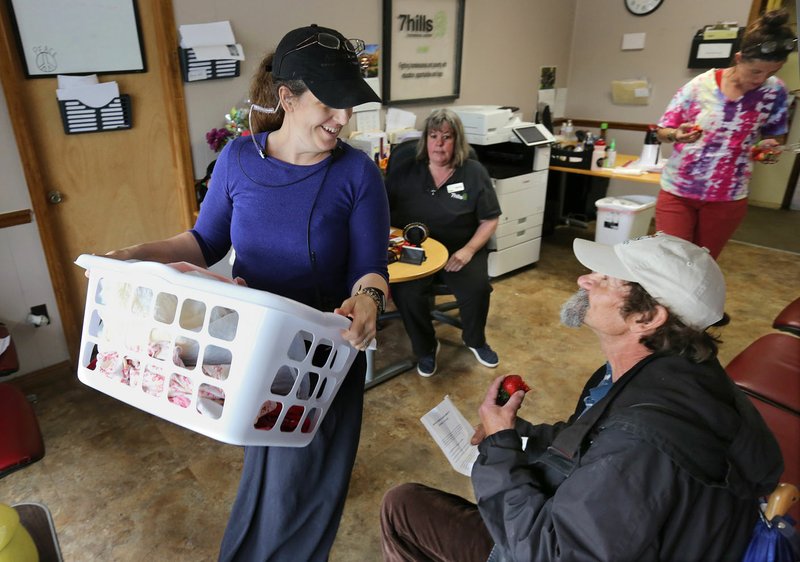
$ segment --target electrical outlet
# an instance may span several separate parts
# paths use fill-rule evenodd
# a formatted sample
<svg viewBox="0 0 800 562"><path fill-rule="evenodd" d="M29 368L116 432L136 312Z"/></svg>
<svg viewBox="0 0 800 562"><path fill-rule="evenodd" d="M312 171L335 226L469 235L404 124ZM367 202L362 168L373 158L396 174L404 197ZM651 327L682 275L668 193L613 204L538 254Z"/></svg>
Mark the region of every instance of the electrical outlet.
<svg viewBox="0 0 800 562"><path fill-rule="evenodd" d="M49 318L49 315L45 304L35 306L31 307L30 312L32 315L41 316L45 316Z"/></svg>

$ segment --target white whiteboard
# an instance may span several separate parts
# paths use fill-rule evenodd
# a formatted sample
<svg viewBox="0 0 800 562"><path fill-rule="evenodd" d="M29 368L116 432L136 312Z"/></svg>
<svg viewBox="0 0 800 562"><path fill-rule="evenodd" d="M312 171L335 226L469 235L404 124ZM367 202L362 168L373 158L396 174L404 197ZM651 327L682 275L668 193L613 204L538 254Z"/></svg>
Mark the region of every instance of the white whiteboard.
<svg viewBox="0 0 800 562"><path fill-rule="evenodd" d="M11 0L12 16L27 77L54 76L58 74L76 74L142 72L146 70L141 42L135 0Z"/></svg>

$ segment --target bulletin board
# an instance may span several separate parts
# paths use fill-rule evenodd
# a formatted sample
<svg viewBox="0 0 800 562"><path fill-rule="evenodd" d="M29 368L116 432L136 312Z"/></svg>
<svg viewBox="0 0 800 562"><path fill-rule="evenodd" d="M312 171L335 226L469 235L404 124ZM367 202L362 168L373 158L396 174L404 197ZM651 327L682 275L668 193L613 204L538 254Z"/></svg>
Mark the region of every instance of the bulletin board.
<svg viewBox="0 0 800 562"><path fill-rule="evenodd" d="M54 0L7 0L19 50L26 76L30 78L54 76L60 74L128 73L146 71L136 0L86 0L76 1Z"/></svg>

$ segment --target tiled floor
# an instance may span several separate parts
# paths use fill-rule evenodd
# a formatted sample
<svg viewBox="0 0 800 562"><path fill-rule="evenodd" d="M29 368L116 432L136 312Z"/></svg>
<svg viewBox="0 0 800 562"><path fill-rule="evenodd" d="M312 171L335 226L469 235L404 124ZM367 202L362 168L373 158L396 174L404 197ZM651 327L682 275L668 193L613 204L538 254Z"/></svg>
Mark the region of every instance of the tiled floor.
<svg viewBox="0 0 800 562"><path fill-rule="evenodd" d="M81 385L69 374L61 382L34 389L39 401L35 404L48 450L43 460L0 480L0 503L38 501L50 506L66 561L213 561L216 554L241 468L241 449L208 439L134 409ZM437 329L443 343L438 375L424 380L412 370L367 392L361 442L344 516L331 561L380 561L378 512L381 495L394 484L415 480L471 497L469 480L451 469L418 419L448 394L472 423L477 421L476 408L493 376L517 371L534 386L521 411L531 421L556 421L569 412L586 376L604 361L590 331L561 328L556 321L560 304L575 290L575 279L583 271L570 252L572 237L592 235L587 232L563 227L545 239L539 264L495 280L488 335L502 362L496 371L480 366L460 343L460 333L447 325ZM726 363L757 336L770 331L772 318L790 301L800 295L800 256L733 242L723 252L720 262L728 281L728 311L734 320L722 330L721 363ZM392 322L380 333L379 365L409 353L400 322Z"/></svg>

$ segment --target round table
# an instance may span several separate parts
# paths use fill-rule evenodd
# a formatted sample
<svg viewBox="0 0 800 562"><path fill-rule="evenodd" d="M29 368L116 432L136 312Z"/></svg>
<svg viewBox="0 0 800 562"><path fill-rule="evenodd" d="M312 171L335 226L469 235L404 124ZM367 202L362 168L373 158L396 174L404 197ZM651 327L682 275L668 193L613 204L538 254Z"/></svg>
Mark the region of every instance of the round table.
<svg viewBox="0 0 800 562"><path fill-rule="evenodd" d="M428 238L421 245L425 252L426 259L419 265L404 263L399 261L389 264L388 269L390 283L396 283L414 280L431 275L442 269L446 264L449 258L449 254L445 246L434 239ZM402 236L402 230L393 228L391 232L391 237Z"/></svg>
<svg viewBox="0 0 800 562"><path fill-rule="evenodd" d="M389 278L390 284L414 280L431 275L444 268L449 258L449 254L445 246L436 240L428 238L421 245L425 252L426 259L419 265L397 261L388 265ZM416 363L415 359L407 359L396 362L382 369L376 373L374 367L374 355L375 351L370 349L366 351L367 369L365 385L365 391L395 376L413 368ZM393 311L383 315L380 320L387 320L399 317L399 312ZM392 228L390 238L402 236L402 229Z"/></svg>

